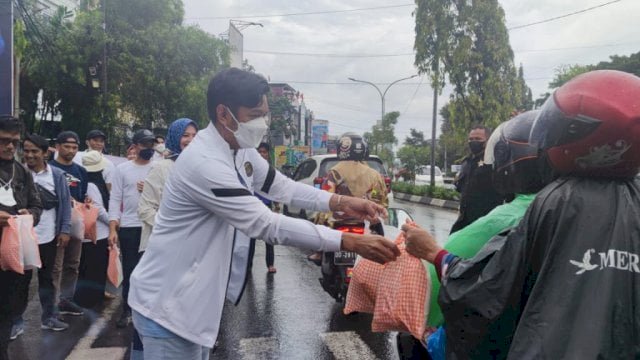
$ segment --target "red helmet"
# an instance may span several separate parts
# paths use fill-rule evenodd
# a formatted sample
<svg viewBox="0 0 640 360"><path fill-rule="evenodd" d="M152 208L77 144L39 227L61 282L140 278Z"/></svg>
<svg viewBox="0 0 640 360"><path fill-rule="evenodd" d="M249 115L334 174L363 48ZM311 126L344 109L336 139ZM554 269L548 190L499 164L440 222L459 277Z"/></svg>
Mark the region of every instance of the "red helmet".
<svg viewBox="0 0 640 360"><path fill-rule="evenodd" d="M628 73L610 70L600 70L586 73L576 77L556 90L554 94L545 102L532 128L529 143L544 151L551 167L556 173L593 177L628 178L637 174L640 169L640 78Z"/></svg>

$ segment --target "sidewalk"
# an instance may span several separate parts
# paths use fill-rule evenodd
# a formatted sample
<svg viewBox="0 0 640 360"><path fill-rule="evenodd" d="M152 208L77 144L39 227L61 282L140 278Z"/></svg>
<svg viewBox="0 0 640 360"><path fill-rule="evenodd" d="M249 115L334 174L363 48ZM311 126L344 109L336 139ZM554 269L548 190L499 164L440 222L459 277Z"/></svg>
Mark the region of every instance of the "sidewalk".
<svg viewBox="0 0 640 360"><path fill-rule="evenodd" d="M426 196L415 195L393 191L394 199L412 202L437 207L444 208L456 211L459 209L459 201L437 199Z"/></svg>

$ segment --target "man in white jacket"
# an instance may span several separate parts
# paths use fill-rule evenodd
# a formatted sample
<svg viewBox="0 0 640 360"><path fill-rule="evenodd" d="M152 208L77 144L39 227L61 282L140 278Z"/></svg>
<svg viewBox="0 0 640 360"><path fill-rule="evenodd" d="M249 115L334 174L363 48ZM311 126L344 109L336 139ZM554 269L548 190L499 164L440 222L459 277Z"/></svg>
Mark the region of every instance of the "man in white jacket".
<svg viewBox="0 0 640 360"><path fill-rule="evenodd" d="M376 235L359 235L344 233L299 219L289 218L271 211L253 196L254 192L275 201L317 211L341 211L352 217L373 220L386 213L384 208L367 200L332 194L290 180L270 166L255 149L267 131L269 110L266 95L270 88L264 77L232 67L217 74L208 85L207 104L211 124L201 131L176 162L167 182L147 251L132 274L129 303L133 310L134 325L142 337L145 359L172 358L205 360L217 337L225 297L237 304L242 294L246 278L250 238L259 238L271 244L294 246L321 251L354 251L365 257L381 263L394 260L400 252L391 241Z"/></svg>

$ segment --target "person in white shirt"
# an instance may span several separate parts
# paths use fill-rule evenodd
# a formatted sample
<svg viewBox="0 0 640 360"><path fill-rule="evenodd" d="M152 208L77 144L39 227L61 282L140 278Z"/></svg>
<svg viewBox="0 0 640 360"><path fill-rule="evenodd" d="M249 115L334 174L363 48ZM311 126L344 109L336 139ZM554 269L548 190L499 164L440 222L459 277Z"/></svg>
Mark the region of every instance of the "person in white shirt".
<svg viewBox="0 0 640 360"><path fill-rule="evenodd" d="M41 322L41 328L45 330L61 331L68 329L68 324L58 319L55 303L55 294L60 290L53 277L53 271L58 247L68 244L71 225L71 197L65 176L63 171L47 164L46 159L49 145L46 139L38 135L33 134L27 136L23 143L23 154L25 162L33 177L43 205L43 210L38 224L35 229L39 244L39 250L42 266L38 271L38 291L42 309Z"/></svg>
<svg viewBox="0 0 640 360"><path fill-rule="evenodd" d="M345 233L299 219L289 218L268 209L253 193L283 203L320 211L341 211L355 218L374 220L387 215L384 208L367 200L333 194L290 180L270 166L255 150L267 131L269 110L267 101L268 83L261 75L232 68L218 73L209 84L207 106L211 123L197 135L176 161L165 187L153 230L145 254L131 276L131 289L128 300L133 310L133 324L142 337L145 359L171 358L189 360L206 360L218 334L225 296L236 304L240 299L245 284L251 238L259 238L272 244L293 246L322 251L352 251L380 263L394 260L400 252L393 242L377 235L358 235Z"/></svg>
<svg viewBox="0 0 640 360"><path fill-rule="evenodd" d="M107 239L109 235L109 219L107 211L109 204L109 192L102 173L106 168L107 164L102 153L94 150L88 150L82 158L84 168L87 170L87 177L88 181L87 194L92 200L91 205L98 209L98 216L96 224L96 243L89 239L82 240L82 251L79 269L78 280L74 297L74 302L85 308L92 308L101 303L104 298L109 254Z"/></svg>
<svg viewBox="0 0 640 360"><path fill-rule="evenodd" d="M81 152L79 151L73 159L74 162L82 166L83 164L83 158L86 153L93 150L104 153L106 139L106 135L102 131L98 130L92 130L87 133L85 139L85 143L87 147L86 151ZM108 188L110 189L112 181L111 178L113 174L115 167L112 161L104 157L105 167L102 171L103 177Z"/></svg>
<svg viewBox="0 0 640 360"><path fill-rule="evenodd" d="M137 213L138 203L145 179L152 166L151 159L154 152L153 146L154 142L154 137L150 130L137 130L133 137L133 148L136 153L136 159L117 165L114 173L109 203L109 223L110 227L109 242L111 246L116 245L118 241L122 257L123 281L122 281L123 307L120 319L116 322L119 328L125 327L129 324L131 313L127 300L129 289L129 278L140 258L139 250L142 224Z"/></svg>

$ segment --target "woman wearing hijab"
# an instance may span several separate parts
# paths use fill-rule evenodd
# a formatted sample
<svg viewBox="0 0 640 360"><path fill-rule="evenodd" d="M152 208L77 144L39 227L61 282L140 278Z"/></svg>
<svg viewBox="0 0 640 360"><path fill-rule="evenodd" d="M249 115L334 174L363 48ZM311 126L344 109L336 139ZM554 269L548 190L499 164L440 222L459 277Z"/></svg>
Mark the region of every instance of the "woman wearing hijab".
<svg viewBox="0 0 640 360"><path fill-rule="evenodd" d="M142 222L142 227L140 247L140 252L144 252L154 224L154 219L159 207L165 182L175 161L183 150L193 139L198 131L197 124L191 119L184 118L174 121L169 127L166 142L166 148L170 153L163 159L156 161L146 178L144 184L138 207L138 213L139 217Z"/></svg>

